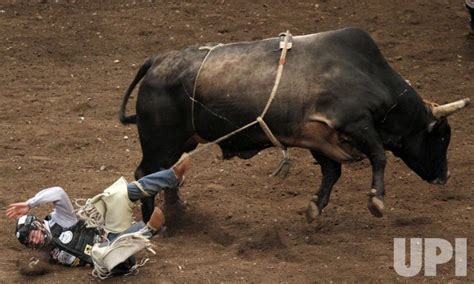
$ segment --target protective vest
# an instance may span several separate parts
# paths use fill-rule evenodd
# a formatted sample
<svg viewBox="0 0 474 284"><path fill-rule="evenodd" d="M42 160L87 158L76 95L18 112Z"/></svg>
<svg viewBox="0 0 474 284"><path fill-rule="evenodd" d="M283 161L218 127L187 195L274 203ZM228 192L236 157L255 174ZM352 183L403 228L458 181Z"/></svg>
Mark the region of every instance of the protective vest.
<svg viewBox="0 0 474 284"><path fill-rule="evenodd" d="M87 228L86 224L80 220L77 224L69 228L63 228L56 224L50 227L53 238L52 250L49 252L52 259L62 264L69 266L82 266L86 264L93 264L91 257L92 246L99 241L100 237L98 231L94 228Z"/></svg>

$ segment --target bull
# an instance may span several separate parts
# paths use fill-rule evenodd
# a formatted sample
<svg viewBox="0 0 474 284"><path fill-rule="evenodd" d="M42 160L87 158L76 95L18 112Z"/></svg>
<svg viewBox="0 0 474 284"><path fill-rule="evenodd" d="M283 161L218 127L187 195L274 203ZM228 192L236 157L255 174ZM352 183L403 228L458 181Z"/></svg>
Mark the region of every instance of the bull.
<svg viewBox="0 0 474 284"><path fill-rule="evenodd" d="M309 223L320 215L329 202L331 191L341 174L341 164L367 158L371 164L372 180L368 196L368 208L375 217L382 217L384 209L384 172L387 159L384 151L388 150L401 159L422 179L434 184L444 184L448 181L447 152L451 132L447 116L468 105L469 98L441 106L423 100L406 80L390 66L369 34L357 27L293 37L293 47L287 54L285 67L275 98L264 119L274 135L285 147L299 147L308 149L321 168L322 178L319 188L310 200L306 214ZM254 120L263 110L273 87L280 54L278 37L252 42L243 42L220 45L210 50L191 46L180 51L171 51L151 57L141 67L125 93L120 107L119 118L123 124L136 123L143 154L141 162L135 172L136 178L173 165L183 153L195 149L200 142L215 140ZM247 159L273 144L258 125L254 125L218 143L226 159L236 156ZM135 115L126 116L126 105L133 90L140 81ZM143 200L142 212L144 220L148 220L153 208L154 200ZM175 204L180 200L177 192L165 191L165 206Z"/></svg>

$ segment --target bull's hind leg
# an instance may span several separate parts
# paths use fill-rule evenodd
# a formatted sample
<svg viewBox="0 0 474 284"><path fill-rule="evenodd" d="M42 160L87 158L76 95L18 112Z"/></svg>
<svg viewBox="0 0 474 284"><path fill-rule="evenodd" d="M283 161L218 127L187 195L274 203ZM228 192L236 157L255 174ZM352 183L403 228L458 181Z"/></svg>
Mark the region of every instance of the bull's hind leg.
<svg viewBox="0 0 474 284"><path fill-rule="evenodd" d="M323 155L315 151L311 151L312 155L320 165L322 174L322 180L318 191L313 197L309 204L308 208L306 212L306 218L308 223L310 223L320 215L322 211L327 205L329 201L330 195L333 187L339 178L341 174L341 164L335 161L330 159Z"/></svg>
<svg viewBox="0 0 474 284"><path fill-rule="evenodd" d="M135 178L137 179L145 175L164 169L172 167L174 163L178 161L183 152L188 152L196 147L197 143L194 139L187 137L186 133L177 130L185 127L161 127L139 124L138 126L143 154L142 160L139 166L135 172ZM173 223L177 220L179 215L183 213L185 203L180 200L178 188L169 188L164 191L164 212L166 216L166 220L167 224ZM154 209L155 202L154 198L145 198L141 200L142 202L142 215L144 222L148 221Z"/></svg>
<svg viewBox="0 0 474 284"><path fill-rule="evenodd" d="M148 197L140 199L142 206L141 204L142 219L145 223L148 222L152 214L155 203L155 198L153 197ZM134 174L135 180L139 180L141 178L146 175L145 171L142 166L142 162L136 169ZM152 173L152 171L149 172Z"/></svg>
<svg viewBox="0 0 474 284"><path fill-rule="evenodd" d="M184 212L185 204L181 199L179 195L179 188L168 188L163 191L164 197L163 211L164 211L166 218L166 224L176 223L178 216ZM161 164L164 166L157 166L156 161L160 161L158 159L153 163L145 159L146 155L144 153L144 157L140 165L136 171L136 177L137 179L144 175L158 171L158 170L171 167L173 164L171 163ZM151 216L155 206L155 197L149 197L141 199L142 204L141 208L143 221L147 222Z"/></svg>

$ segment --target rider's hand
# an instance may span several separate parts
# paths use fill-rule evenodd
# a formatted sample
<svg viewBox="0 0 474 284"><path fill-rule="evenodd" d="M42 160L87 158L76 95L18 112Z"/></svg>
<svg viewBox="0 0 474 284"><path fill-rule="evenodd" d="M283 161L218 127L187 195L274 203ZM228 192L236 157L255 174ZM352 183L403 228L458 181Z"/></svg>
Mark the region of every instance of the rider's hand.
<svg viewBox="0 0 474 284"><path fill-rule="evenodd" d="M30 208L28 204L25 202L21 202L19 203L15 203L8 205L7 209L6 210L6 216L9 218L19 217L23 215L27 214Z"/></svg>

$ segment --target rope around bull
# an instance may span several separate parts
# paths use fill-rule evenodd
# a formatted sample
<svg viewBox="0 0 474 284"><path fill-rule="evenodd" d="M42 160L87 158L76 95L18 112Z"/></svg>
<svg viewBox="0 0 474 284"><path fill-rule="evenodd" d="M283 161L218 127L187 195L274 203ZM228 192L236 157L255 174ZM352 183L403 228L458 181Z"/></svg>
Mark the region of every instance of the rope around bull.
<svg viewBox="0 0 474 284"><path fill-rule="evenodd" d="M284 34L285 36L279 61L274 85L272 91L265 107L261 114L253 121L213 141L207 143L203 146L185 154L190 157L214 145L219 143L228 138L258 123L259 123L267 137L270 139L274 146L281 148L282 150L286 150L286 147L275 137L270 129L263 119L271 105L276 95L283 71L287 52L289 48L289 39L291 35L288 29ZM195 94L196 92L198 79L202 69L210 54L215 48L223 46L223 44L219 44L212 47L202 47L199 49L208 49L208 52L202 62L195 79L192 96L192 106L191 110L192 114L192 126L195 131L194 110L195 100ZM176 164L180 162L181 158Z"/></svg>

